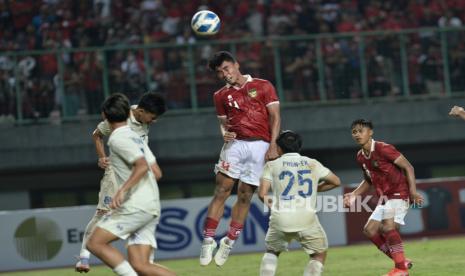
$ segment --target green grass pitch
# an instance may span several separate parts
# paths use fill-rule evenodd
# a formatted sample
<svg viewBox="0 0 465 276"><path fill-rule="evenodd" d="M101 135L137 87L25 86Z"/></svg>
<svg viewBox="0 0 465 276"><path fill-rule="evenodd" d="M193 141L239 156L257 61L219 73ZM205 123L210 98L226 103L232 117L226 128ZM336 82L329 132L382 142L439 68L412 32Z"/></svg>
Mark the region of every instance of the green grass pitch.
<svg viewBox="0 0 465 276"><path fill-rule="evenodd" d="M411 276L465 275L465 236L453 238L427 239L406 242L405 249L408 257L414 261L414 268L409 272ZM393 265L391 261L380 252L371 244L358 245L330 248L324 270L324 276L333 276L350 275L365 276L382 275L390 270ZM178 275L208 275L235 276L258 275L262 253L244 254L237 254L233 252L228 261L222 268L217 268L213 263L207 267L200 267L197 258L165 261L160 263L176 271ZM301 275L308 259L304 252L300 250L281 253L276 275ZM80 275L71 268L66 268L6 273L0 275L23 276L72 276ZM92 267L92 269L87 275L94 276L114 275L110 269L104 266Z"/></svg>

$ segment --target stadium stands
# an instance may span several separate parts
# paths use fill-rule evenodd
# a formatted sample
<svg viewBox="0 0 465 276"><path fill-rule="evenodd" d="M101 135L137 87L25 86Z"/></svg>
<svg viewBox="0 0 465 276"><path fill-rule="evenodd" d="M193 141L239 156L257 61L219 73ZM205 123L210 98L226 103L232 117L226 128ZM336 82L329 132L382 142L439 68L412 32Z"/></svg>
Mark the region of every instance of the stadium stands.
<svg viewBox="0 0 465 276"><path fill-rule="evenodd" d="M461 28L465 13L464 1L449 0L387 1L376 0L314 1L174 1L150 0L140 1L106 0L82 1L56 0L40 1L25 0L21 1L1 1L0 6L0 51L11 51L18 55L6 54L0 55L0 123L10 123L16 120L81 116L88 114L98 114L99 104L107 93L124 92L134 101L146 90L159 91L166 94L171 108L180 109L212 106L211 93L219 86L205 68L205 61L211 52L221 47L231 49L242 62L243 71L276 82L283 101L287 102L356 99L367 97L393 97L418 94L441 95L464 90L465 86L462 76L465 70L464 41ZM189 27L189 19L199 6L215 10L222 19L222 30L215 39L226 41L245 37L246 42L222 45L212 45L193 35ZM398 33L403 29L421 28L426 27L457 27L446 34L435 30ZM257 40L252 38L264 36L271 39L298 35L296 39L272 43L267 39ZM307 34L326 34L320 39L308 39ZM273 65L278 61L277 54L281 63L279 75ZM335 36L334 33L356 32L348 36ZM371 35L358 36L357 32L368 32L376 32ZM193 45L194 55L190 51L188 45ZM157 43L167 43L161 49Z"/></svg>

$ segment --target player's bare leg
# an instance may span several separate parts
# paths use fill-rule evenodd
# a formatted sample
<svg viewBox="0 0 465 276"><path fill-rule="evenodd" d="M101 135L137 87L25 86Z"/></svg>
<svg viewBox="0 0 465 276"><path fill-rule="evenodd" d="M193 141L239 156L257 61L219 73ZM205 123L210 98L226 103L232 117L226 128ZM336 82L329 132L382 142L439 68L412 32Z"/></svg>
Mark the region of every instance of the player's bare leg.
<svg viewBox="0 0 465 276"><path fill-rule="evenodd" d="M153 251L152 246L148 245L143 245L135 244L128 246L128 256L129 262L134 269L138 275L149 275L168 276L172 276L177 275L172 271L168 269L168 268L158 264L150 263L150 256Z"/></svg>
<svg viewBox="0 0 465 276"><path fill-rule="evenodd" d="M207 217L205 221L204 228L204 239L202 243L201 251L199 260L201 265L205 266L209 264L213 257L213 252L217 245L214 239L217 226L218 226L220 218L223 216L225 202L230 195L233 188L236 182L236 180L229 177L219 172L216 176L216 184L215 188L214 195L209 205L207 213Z"/></svg>
<svg viewBox="0 0 465 276"><path fill-rule="evenodd" d="M86 248L86 244L94 229L96 225L103 217L107 211L101 209L97 209L94 215L87 225L83 236L83 239L80 253L78 257L78 261L75 266L75 270L78 272L82 273L82 272L86 273L90 271L90 267L89 263L90 253Z"/></svg>
<svg viewBox="0 0 465 276"><path fill-rule="evenodd" d="M318 276L322 275L324 264L326 257L326 251L324 252L316 253L310 255L310 260L307 265L304 271L304 276Z"/></svg>
<svg viewBox="0 0 465 276"><path fill-rule="evenodd" d="M89 239L87 243L87 247L90 252L96 256L101 260L107 265L114 270L115 273L119 275L136 276L137 274L127 261L125 260L123 255L115 248L110 245L111 242L119 239L118 237L108 231L103 229L97 226Z"/></svg>
<svg viewBox="0 0 465 276"><path fill-rule="evenodd" d="M237 180L223 174L224 173L218 172L215 179L216 184L214 194L212 199L209 205L207 213L207 218L212 218L218 220L222 217L224 210L224 206L225 202L229 197L234 186Z"/></svg>
<svg viewBox="0 0 465 276"><path fill-rule="evenodd" d="M267 250L262 259L262 261L260 267L260 276L273 276L275 275L278 264L278 258L281 252L276 252L271 250Z"/></svg>
<svg viewBox="0 0 465 276"><path fill-rule="evenodd" d="M218 266L222 266L226 262L233 245L235 241L238 237L243 229L243 225L249 211L251 200L255 191L256 187L245 183L240 182L238 188L237 199L232 209L232 218L227 236L222 238L220 241L219 249L215 255L215 262Z"/></svg>

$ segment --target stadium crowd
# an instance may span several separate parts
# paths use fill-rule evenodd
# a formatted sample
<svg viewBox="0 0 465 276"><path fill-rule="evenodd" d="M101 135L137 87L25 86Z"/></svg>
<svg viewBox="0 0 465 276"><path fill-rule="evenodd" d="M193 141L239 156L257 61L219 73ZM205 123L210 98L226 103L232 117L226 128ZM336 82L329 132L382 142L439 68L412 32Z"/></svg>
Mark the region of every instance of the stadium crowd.
<svg viewBox="0 0 465 276"><path fill-rule="evenodd" d="M264 36L274 36L410 29L426 27L460 27L465 19L465 0L340 0L262 0L250 1L228 0L91 0L83 1L61 0L2 0L0 4L0 52L133 45L167 42L175 44L187 44L203 39L195 36L190 29L190 17L199 9L210 9L218 13L222 21L221 31L214 39L225 39ZM16 61L18 70L14 71L15 58L0 54L0 121L13 121L17 115L17 107L21 106L23 118L41 118L59 115L65 102L67 116L98 113L103 97L103 72L107 64L109 92L124 92L134 102L146 90L165 92L170 108L187 108L191 106L188 71L189 61L187 48L151 48L146 52L148 63L144 61L144 50L75 51L63 53L60 58L53 52L37 55L20 55ZM362 96L359 49L360 36L350 36L339 38L322 38L323 68L318 66L315 40L283 42L279 45L282 65L283 85L287 101L320 100L319 79L323 74L327 99L358 98ZM375 35L364 38L364 55L367 68L367 82L369 97L394 96L403 94L401 67L400 35ZM407 50L409 91L413 94L444 94L440 36L433 32L423 31L405 36ZM242 61L243 72L275 81L271 43L256 42L236 45L236 56ZM199 106L212 106L211 94L219 86L206 71L205 60L220 46L195 47L195 69ZM465 71L465 37L451 34L447 38L448 43L450 76L452 91L464 91L465 82L461 76ZM60 79L59 68L63 64L63 80Z"/></svg>

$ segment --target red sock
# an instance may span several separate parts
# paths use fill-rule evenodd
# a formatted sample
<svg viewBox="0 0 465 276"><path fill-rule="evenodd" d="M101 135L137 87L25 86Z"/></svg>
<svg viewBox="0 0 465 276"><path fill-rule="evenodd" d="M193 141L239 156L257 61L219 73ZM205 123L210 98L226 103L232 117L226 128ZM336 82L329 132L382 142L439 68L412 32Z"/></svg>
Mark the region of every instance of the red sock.
<svg viewBox="0 0 465 276"><path fill-rule="evenodd" d="M384 236L380 234L375 234L375 235L369 238L378 248L381 251L385 254L390 258L392 258L389 247Z"/></svg>
<svg viewBox="0 0 465 276"><path fill-rule="evenodd" d="M229 229L227 236L230 240L236 240L240 234L243 228L243 224L233 221L231 221Z"/></svg>
<svg viewBox="0 0 465 276"><path fill-rule="evenodd" d="M397 230L391 230L384 234L385 235L387 243L389 246L391 253L392 259L393 259L395 263L395 267L401 269L407 269L405 265L405 258L404 254L403 245L400 235Z"/></svg>
<svg viewBox="0 0 465 276"><path fill-rule="evenodd" d="M204 235L204 239L205 238L211 237L209 238L214 238L219 221L210 217L207 217L205 221L203 235Z"/></svg>

